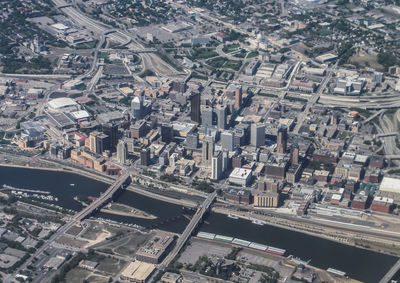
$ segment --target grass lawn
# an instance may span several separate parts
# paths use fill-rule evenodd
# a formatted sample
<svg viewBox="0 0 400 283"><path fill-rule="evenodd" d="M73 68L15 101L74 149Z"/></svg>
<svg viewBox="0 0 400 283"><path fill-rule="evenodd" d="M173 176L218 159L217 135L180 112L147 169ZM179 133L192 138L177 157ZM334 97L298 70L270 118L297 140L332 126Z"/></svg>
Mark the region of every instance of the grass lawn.
<svg viewBox="0 0 400 283"><path fill-rule="evenodd" d="M247 54L247 51L242 49L240 52L234 54L234 57L241 58L245 58Z"/></svg>
<svg viewBox="0 0 400 283"><path fill-rule="evenodd" d="M239 48L239 44L231 44L224 46L222 50L225 53L229 53L235 51Z"/></svg>
<svg viewBox="0 0 400 283"><path fill-rule="evenodd" d="M15 134L13 133L11 133L7 132L5 136L6 139L12 139L13 138Z"/></svg>
<svg viewBox="0 0 400 283"><path fill-rule="evenodd" d="M378 70L383 71L384 71L384 67L378 63L377 56L375 56L368 54L362 53L358 53L360 54L356 54L350 57L349 61L351 63L359 65L361 67L371 67Z"/></svg>
<svg viewBox="0 0 400 283"><path fill-rule="evenodd" d="M110 276L114 276L125 266L126 262L124 261L117 260L112 258L105 258L105 259L100 261L98 266L97 269L108 274L110 274Z"/></svg>
<svg viewBox="0 0 400 283"><path fill-rule="evenodd" d="M150 238L148 237L150 236L138 233L129 238L123 245L118 246L115 250L118 253L122 255L129 256L135 253L139 248L142 245Z"/></svg>
<svg viewBox="0 0 400 283"><path fill-rule="evenodd" d="M257 51L252 51L248 53L246 57L247 58L251 58L255 57L259 55L259 52Z"/></svg>
<svg viewBox="0 0 400 283"><path fill-rule="evenodd" d="M192 60L195 59L205 59L218 56L218 54L215 50L214 48L193 48L188 55L188 58Z"/></svg>
<svg viewBox="0 0 400 283"><path fill-rule="evenodd" d="M74 47L77 49L92 49L96 47L98 40L94 40L92 41L78 44Z"/></svg>
<svg viewBox="0 0 400 283"><path fill-rule="evenodd" d="M308 102L308 100L303 98L295 97L291 96L287 96L284 98L292 102L300 102L304 103Z"/></svg>
<svg viewBox="0 0 400 283"><path fill-rule="evenodd" d="M90 275L87 279L88 282L93 283L107 283L109 282L109 278L102 276L94 275Z"/></svg>
<svg viewBox="0 0 400 283"><path fill-rule="evenodd" d="M78 267L71 270L66 274L65 281L68 282L83 282L91 272L80 268Z"/></svg>
<svg viewBox="0 0 400 283"><path fill-rule="evenodd" d="M128 206L116 203L112 203L110 209L111 207L111 210L119 211L128 213L132 211L132 208L128 207Z"/></svg>
<svg viewBox="0 0 400 283"><path fill-rule="evenodd" d="M349 138L353 135L353 133L346 131L342 131L338 133L336 138L341 140L345 140Z"/></svg>
<svg viewBox="0 0 400 283"><path fill-rule="evenodd" d="M242 61L236 61L230 60L225 63L224 68L229 68L234 70L237 71L239 70L242 64Z"/></svg>
<svg viewBox="0 0 400 283"><path fill-rule="evenodd" d="M278 95L267 93L259 93L258 95L267 97L271 97L275 98L279 96Z"/></svg>
<svg viewBox="0 0 400 283"><path fill-rule="evenodd" d="M208 59L206 63L212 67L216 68L220 68L224 65L227 60L228 62L228 59L224 57L218 57L214 58L209 60Z"/></svg>
<svg viewBox="0 0 400 283"><path fill-rule="evenodd" d="M102 233L102 229L98 227L92 226L91 227L87 229L81 237L86 239L93 240L97 239L98 235Z"/></svg>

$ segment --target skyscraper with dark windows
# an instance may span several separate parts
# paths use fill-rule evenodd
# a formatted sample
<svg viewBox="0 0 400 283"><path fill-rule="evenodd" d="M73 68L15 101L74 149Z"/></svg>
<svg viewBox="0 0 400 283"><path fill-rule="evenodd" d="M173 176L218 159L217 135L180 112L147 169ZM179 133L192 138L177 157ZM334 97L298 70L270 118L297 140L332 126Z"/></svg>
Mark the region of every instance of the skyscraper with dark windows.
<svg viewBox="0 0 400 283"><path fill-rule="evenodd" d="M191 120L198 123L201 123L201 119L200 104L201 104L200 93L192 93L190 97L191 109L191 114L190 112L191 117Z"/></svg>
<svg viewBox="0 0 400 283"><path fill-rule="evenodd" d="M173 141L173 126L169 124L162 124L161 127L161 141L167 143L169 143Z"/></svg>
<svg viewBox="0 0 400 283"><path fill-rule="evenodd" d="M277 145L277 153L284 154L282 153L286 153L287 147L287 127L285 126L279 126L278 128Z"/></svg>

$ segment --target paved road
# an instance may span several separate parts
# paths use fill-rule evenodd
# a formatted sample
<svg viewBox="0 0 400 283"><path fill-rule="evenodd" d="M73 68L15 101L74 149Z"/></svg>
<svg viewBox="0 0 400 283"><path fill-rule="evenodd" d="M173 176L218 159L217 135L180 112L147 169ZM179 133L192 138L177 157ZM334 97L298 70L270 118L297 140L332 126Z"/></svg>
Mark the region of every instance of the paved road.
<svg viewBox="0 0 400 283"><path fill-rule="evenodd" d="M388 272L379 282L380 283L389 283L393 277L397 272L400 268L400 258L395 264Z"/></svg>
<svg viewBox="0 0 400 283"><path fill-rule="evenodd" d="M307 116L307 113L309 113L311 107L317 102L326 86L332 77L334 70L337 66L338 63L336 63L333 68L331 68L328 72L326 76L320 85L318 89L309 100L306 106L304 111L299 114L298 120L295 127L293 131L293 133L298 134L299 131L304 121Z"/></svg>
<svg viewBox="0 0 400 283"><path fill-rule="evenodd" d="M47 79L51 80L52 79L61 80L70 79L71 77L71 75L59 74L42 74L44 75L36 74L0 74L0 77L15 78L37 79Z"/></svg>
<svg viewBox="0 0 400 283"><path fill-rule="evenodd" d="M137 41L128 31L118 29L114 29L102 23L92 19L79 11L78 11L73 7L67 7L61 9L64 13L80 26L92 31L99 36L107 33L107 37L116 42L122 45L126 45L129 44L129 49L133 49L142 50L147 48ZM157 73L163 74L168 76L180 73L160 58L154 54L140 53L144 65L144 69L153 69ZM51 0L58 6L62 6L67 4L64 0Z"/></svg>

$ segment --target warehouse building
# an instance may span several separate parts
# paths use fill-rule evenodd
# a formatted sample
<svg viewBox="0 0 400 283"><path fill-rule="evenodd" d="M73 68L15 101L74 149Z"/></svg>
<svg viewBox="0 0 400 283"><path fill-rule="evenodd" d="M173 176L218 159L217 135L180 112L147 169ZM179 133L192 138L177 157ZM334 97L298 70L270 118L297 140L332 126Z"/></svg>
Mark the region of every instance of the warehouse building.
<svg viewBox="0 0 400 283"><path fill-rule="evenodd" d="M387 197L392 198L396 201L400 201L400 179L389 177L384 177L379 188L380 195L384 197Z"/></svg>
<svg viewBox="0 0 400 283"><path fill-rule="evenodd" d="M155 269L155 265L149 263L137 261L133 261L124 269L120 276L120 279L132 282L139 283L144 283L151 275L154 271Z"/></svg>

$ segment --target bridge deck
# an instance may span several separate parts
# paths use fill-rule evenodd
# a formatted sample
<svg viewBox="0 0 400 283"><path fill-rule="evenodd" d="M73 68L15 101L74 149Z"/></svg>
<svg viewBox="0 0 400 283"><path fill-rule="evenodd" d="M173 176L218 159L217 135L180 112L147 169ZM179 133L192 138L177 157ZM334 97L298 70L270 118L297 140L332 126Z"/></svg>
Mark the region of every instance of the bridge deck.
<svg viewBox="0 0 400 283"><path fill-rule="evenodd" d="M210 194L203 203L198 209L192 219L187 226L182 234L177 241L177 242L174 248L170 253L164 260L160 266L161 269L163 269L169 265L179 252L182 248L203 216L214 200L216 196L216 192Z"/></svg>
<svg viewBox="0 0 400 283"><path fill-rule="evenodd" d="M392 267L388 272L379 282L380 283L386 283L390 282L390 281L396 273L400 268L400 258Z"/></svg>

